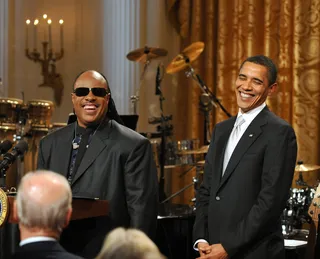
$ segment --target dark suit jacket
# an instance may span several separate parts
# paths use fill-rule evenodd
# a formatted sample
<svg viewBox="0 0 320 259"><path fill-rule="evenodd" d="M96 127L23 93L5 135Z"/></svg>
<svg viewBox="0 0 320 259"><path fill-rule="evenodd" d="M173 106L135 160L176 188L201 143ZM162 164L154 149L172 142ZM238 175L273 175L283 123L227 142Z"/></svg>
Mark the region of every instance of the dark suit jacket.
<svg viewBox="0 0 320 259"><path fill-rule="evenodd" d="M281 229L280 215L285 206L293 176L297 152L297 147L295 133L289 124L272 113L265 107L252 122L242 136L231 157L223 177L221 177L225 150L228 139L233 127L236 117L231 118L216 125L213 134L206 160L204 171L204 180L197 194L197 204L196 219L194 227L194 240L204 238L211 244L221 243L231 258L262 259L284 258L284 247Z"/></svg>
<svg viewBox="0 0 320 259"><path fill-rule="evenodd" d="M82 257L77 256L67 252L63 248L58 242L52 241L41 241L39 242L29 243L18 248L16 252L12 257L12 259L66 259L82 259Z"/></svg>
<svg viewBox="0 0 320 259"><path fill-rule="evenodd" d="M93 253L80 253L81 255L91 257L100 250L100 246L107 232L111 229L118 226L131 227L140 229L146 233L152 238L155 236L157 217L158 193L157 171L153 157L149 140L128 128L121 125L111 119L102 123L92 137L88 148L73 178L71 188L74 196L79 196L97 198L110 201L107 220L105 217L71 222L69 230L73 233L73 237L67 236L68 228L62 235L61 242L68 251L79 252L74 250L84 249L87 245ZM75 124L73 123L41 139L39 150L38 168L47 169L57 172L66 176L68 172L69 161L75 132ZM76 246L69 249L65 244L72 241ZM93 239L98 239L99 246ZM81 243L74 243L75 239Z"/></svg>

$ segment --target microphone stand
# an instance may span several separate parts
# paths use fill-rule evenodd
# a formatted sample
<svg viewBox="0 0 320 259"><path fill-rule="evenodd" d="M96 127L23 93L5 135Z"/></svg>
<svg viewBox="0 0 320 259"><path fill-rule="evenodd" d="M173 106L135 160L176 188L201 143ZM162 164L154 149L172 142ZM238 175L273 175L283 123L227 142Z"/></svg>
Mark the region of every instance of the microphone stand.
<svg viewBox="0 0 320 259"><path fill-rule="evenodd" d="M130 96L130 98L133 108L133 112L136 116L137 114L137 103L139 100L139 91L141 87L144 76L151 61L150 60L147 55L146 62L145 60L143 70L140 76L139 89L137 90L136 91L135 95Z"/></svg>
<svg viewBox="0 0 320 259"><path fill-rule="evenodd" d="M186 56L186 61L188 64L189 70L186 71L186 76L188 77L192 77L193 81L194 80L204 93L208 95L211 100L213 106L214 105L215 107L219 106L225 114L229 117L231 117L231 115L225 108L221 103L219 100L210 90L205 84L201 78L200 75L196 74L194 70L190 64L189 60Z"/></svg>

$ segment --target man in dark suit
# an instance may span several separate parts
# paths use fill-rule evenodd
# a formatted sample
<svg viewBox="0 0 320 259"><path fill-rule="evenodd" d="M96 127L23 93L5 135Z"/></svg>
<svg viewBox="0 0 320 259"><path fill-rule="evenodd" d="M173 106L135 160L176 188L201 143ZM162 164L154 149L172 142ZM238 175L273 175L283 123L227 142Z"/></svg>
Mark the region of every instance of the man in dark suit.
<svg viewBox="0 0 320 259"><path fill-rule="evenodd" d="M19 247L12 258L15 259L29 258L36 259L54 258L77 259L81 258L66 251L58 242L62 229L68 225L72 211L71 204L72 198L70 186L65 178L58 174L47 171L38 171L29 173L23 177L18 190L15 204L14 215L18 220L21 240Z"/></svg>
<svg viewBox="0 0 320 259"><path fill-rule="evenodd" d="M120 119L111 96L109 85L105 77L96 71L87 71L82 73L76 78L72 95L72 100L75 113L77 117L77 121L43 138L40 143L38 161L38 168L49 169L59 172L67 178L71 186L73 196L96 198L109 201L109 216L72 222L62 235L61 240L62 245L69 251L91 258L97 255L107 232L118 226L138 228L153 238L156 230L158 195L157 173L150 142L138 133L118 123Z"/></svg>
<svg viewBox="0 0 320 259"><path fill-rule="evenodd" d="M276 90L277 70L272 60L264 56L253 56L245 60L241 65L235 89L239 111L237 116L217 124L213 132L204 170L204 180L197 194L197 207L194 234L195 248L200 250L200 258L226 258L265 259L285 258L284 249L284 243L281 228L280 215L285 206L295 167L297 148L295 133L289 124L269 111L265 103L266 98Z"/></svg>

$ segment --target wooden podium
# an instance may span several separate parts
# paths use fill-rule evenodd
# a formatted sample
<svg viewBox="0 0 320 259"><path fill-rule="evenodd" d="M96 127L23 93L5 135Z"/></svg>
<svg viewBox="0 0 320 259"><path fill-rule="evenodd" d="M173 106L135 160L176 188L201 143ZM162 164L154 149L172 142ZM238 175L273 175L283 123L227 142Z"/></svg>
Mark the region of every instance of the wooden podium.
<svg viewBox="0 0 320 259"><path fill-rule="evenodd" d="M100 200L84 198L80 198L74 197L72 201L72 206L73 210L71 220L76 220L88 218L92 218L102 216L106 216L108 213L108 201L104 200ZM8 222L11 223L17 223L17 219L14 219L13 214L13 206L15 198L14 196L8 196L9 204L9 209Z"/></svg>
<svg viewBox="0 0 320 259"><path fill-rule="evenodd" d="M0 229L0 259L10 258L11 254L15 252L20 240L19 233L17 225L17 219L14 218L13 214L15 196L8 196L8 215L7 219L4 224ZM103 216L106 216L108 213L108 201L104 200L98 200L94 199L82 198L73 197L72 204L73 211L71 219L72 221Z"/></svg>

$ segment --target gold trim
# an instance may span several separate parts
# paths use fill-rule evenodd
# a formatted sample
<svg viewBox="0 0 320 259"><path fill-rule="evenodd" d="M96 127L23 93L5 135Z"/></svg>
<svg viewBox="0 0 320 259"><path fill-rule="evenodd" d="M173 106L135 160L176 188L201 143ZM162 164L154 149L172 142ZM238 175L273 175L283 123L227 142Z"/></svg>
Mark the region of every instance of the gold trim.
<svg viewBox="0 0 320 259"><path fill-rule="evenodd" d="M0 188L0 227L2 227L6 222L9 212L9 205L8 198L5 192Z"/></svg>

